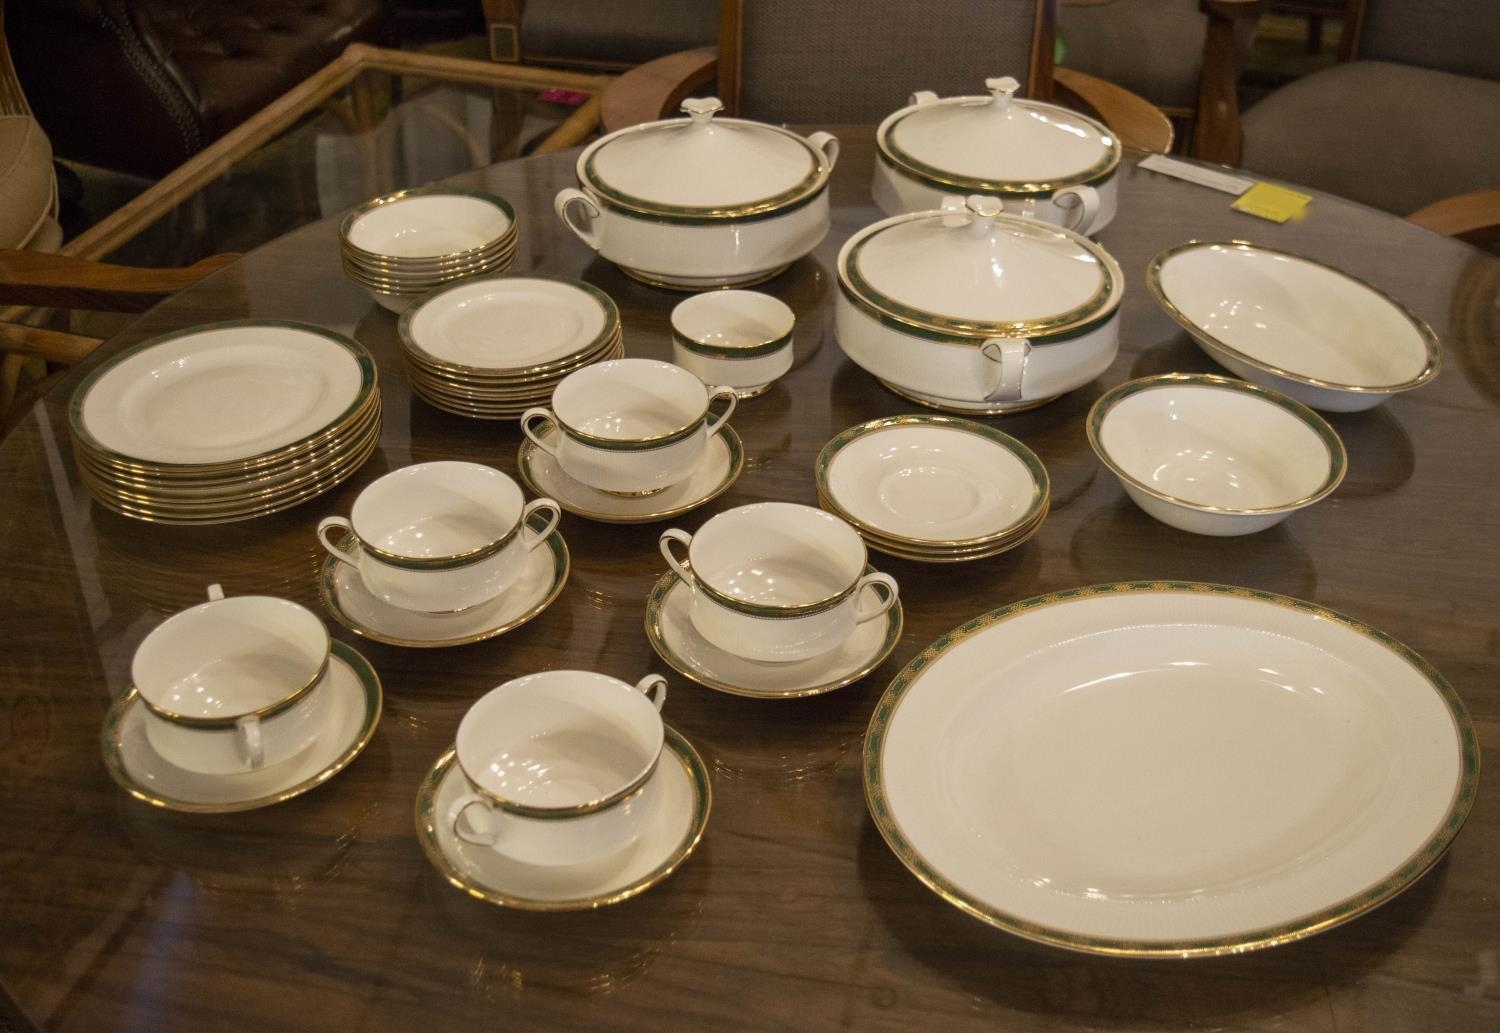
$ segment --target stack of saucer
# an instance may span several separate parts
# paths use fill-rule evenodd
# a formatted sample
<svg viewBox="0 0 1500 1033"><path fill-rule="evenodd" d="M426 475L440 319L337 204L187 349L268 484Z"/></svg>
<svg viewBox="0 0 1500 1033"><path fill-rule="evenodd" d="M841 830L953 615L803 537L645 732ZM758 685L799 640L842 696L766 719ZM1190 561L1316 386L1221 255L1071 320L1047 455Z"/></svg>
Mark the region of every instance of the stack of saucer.
<svg viewBox="0 0 1500 1033"><path fill-rule="evenodd" d="M75 456L83 484L103 507L137 519L170 524L220 524L280 511L321 494L354 472L377 447L382 416L374 360L358 342L309 324L247 320L197 327L149 340L112 358L82 383L70 402L70 420Z"/></svg>
<svg viewBox="0 0 1500 1033"><path fill-rule="evenodd" d="M397 326L413 391L433 406L456 414L485 419L518 419L527 408L547 404L556 386L569 374L591 364L624 355L618 308L605 293L582 281L532 275L473 279L432 292L403 314Z"/></svg>
<svg viewBox="0 0 1500 1033"><path fill-rule="evenodd" d="M987 558L1008 551L1036 534L1045 518L1049 503L1049 477L1037 456L1014 438L981 424L952 417L924 415L881 418L850 428L828 443L815 461L815 474L821 505L851 523L872 550L919 562L948 563Z"/></svg>
<svg viewBox="0 0 1500 1033"><path fill-rule="evenodd" d="M517 248L517 232L514 211L502 198L477 191L433 187L400 191L374 199L352 210L340 226L340 243L344 272L356 283L365 288L378 303L392 312L403 312L419 297L443 283L467 277L504 272L513 262Z"/></svg>

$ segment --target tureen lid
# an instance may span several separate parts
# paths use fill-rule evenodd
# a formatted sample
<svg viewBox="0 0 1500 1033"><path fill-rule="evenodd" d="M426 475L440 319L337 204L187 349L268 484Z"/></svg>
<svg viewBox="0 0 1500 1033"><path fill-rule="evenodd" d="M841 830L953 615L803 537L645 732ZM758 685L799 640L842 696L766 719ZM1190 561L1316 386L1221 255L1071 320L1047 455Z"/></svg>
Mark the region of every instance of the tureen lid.
<svg viewBox="0 0 1500 1033"><path fill-rule="evenodd" d="M946 197L941 210L899 216L873 224L851 238L840 253L838 267L841 286L851 301L883 321L922 334L980 340L995 337L1057 338L1083 333L1109 318L1118 306L1124 285L1118 263L1102 248L1078 234L1037 219L1002 216L1003 202L994 196Z"/></svg>
<svg viewBox="0 0 1500 1033"><path fill-rule="evenodd" d="M689 118L658 121L621 130L594 143L580 155L577 171L581 184L607 205L648 216L678 220L735 219L776 214L812 200L826 183L833 162L808 140L790 131L764 123L714 116L723 108L718 98L690 98L681 105Z"/></svg>
<svg viewBox="0 0 1500 1033"><path fill-rule="evenodd" d="M1121 145L1108 128L1080 114L1058 106L1013 97L1019 83L1012 77L986 79L991 95L955 97L940 100L932 93L913 94L913 104L887 117L876 132L882 158L906 174L942 189L1013 196L1049 192L1064 186L1096 181L1111 173L1120 161Z"/></svg>

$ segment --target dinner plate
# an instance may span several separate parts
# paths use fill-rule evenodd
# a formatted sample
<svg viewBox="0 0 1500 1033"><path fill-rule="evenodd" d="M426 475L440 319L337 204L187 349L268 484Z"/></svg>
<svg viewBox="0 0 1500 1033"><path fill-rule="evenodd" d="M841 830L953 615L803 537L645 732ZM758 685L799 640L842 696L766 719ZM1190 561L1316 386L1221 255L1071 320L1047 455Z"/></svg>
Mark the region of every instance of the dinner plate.
<svg viewBox="0 0 1500 1033"><path fill-rule="evenodd" d="M369 354L353 340L309 324L248 320L212 324L158 337L119 354L93 373L75 392L70 408L73 430L88 448L107 457L169 465L196 465L246 461L298 446L350 418L375 387L375 366Z"/></svg>
<svg viewBox="0 0 1500 1033"><path fill-rule="evenodd" d="M1360 915L1409 886L1448 849L1468 813L1478 784L1479 752L1473 726L1459 697L1430 663L1385 634L1331 610L1271 593L1199 583L1124 583L1068 590L1002 607L965 623L934 642L896 676L878 704L865 739L866 799L880 831L902 862L941 897L970 914L1022 936L1068 948L1103 954L1181 956L1234 953L1300 939Z"/></svg>
<svg viewBox="0 0 1500 1033"><path fill-rule="evenodd" d="M826 445L815 462L815 477L819 491L835 512L857 528L900 545L954 548L995 542L1033 522L1048 503L1049 479L1037 455L1011 436L972 421L936 416L917 415L879 418L845 430Z"/></svg>
<svg viewBox="0 0 1500 1033"><path fill-rule="evenodd" d="M425 363L462 372L507 370L535 371L562 364L600 348L619 328L618 309L605 293L581 281L533 276L509 276L467 280L432 292L401 316L397 330L406 349Z"/></svg>
<svg viewBox="0 0 1500 1033"><path fill-rule="evenodd" d="M1396 299L1352 275L1313 260L1247 243L1190 242L1164 250L1148 266L1147 282L1158 301L1216 361L1247 380L1280 390L1311 407L1335 411L1358 411L1378 405L1393 394L1423 385L1438 374L1441 348L1433 331Z"/></svg>

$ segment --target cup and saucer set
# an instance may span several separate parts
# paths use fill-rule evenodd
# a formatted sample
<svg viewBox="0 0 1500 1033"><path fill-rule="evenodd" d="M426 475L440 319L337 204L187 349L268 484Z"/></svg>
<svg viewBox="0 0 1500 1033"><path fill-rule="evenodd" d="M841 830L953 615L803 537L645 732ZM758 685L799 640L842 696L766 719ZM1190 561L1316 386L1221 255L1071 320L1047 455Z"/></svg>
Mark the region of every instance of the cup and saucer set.
<svg viewBox="0 0 1500 1033"><path fill-rule="evenodd" d="M655 885L676 870L695 849L706 828L713 797L707 767L691 744L661 719L668 686L660 675L647 675L634 685L601 673L555 669L507 681L477 700L459 724L454 744L437 759L419 788L415 812L416 832L426 856L451 884L476 898L507 907L540 911L587 910L623 901Z"/></svg>
<svg viewBox="0 0 1500 1033"><path fill-rule="evenodd" d="M132 687L108 710L100 739L106 767L116 782L135 798L166 809L204 813L234 812L273 805L313 789L344 769L370 741L382 711L382 689L378 677L364 657L346 644L331 640L321 619L297 603L266 596L227 596L213 584L208 601L174 615L145 637L132 660Z"/></svg>
<svg viewBox="0 0 1500 1033"><path fill-rule="evenodd" d="M399 468L369 484L356 498L348 518L330 515L318 524L317 537L329 554L320 574L319 588L324 604L336 620L360 636L396 646L431 648L460 645L492 638L532 620L557 598L567 579L571 560L557 525L562 510L548 497L526 502L519 484L501 471L471 462L437 461Z"/></svg>
<svg viewBox="0 0 1500 1033"><path fill-rule="evenodd" d="M730 509L709 519L694 534L675 528L664 531L658 544L670 568L658 581L647 598L645 626L648 639L662 660L687 677L717 691L757 698L791 698L821 694L846 686L870 673L890 655L900 637L903 621L896 580L869 567L864 541L846 521L818 508L790 503L762 502Z"/></svg>

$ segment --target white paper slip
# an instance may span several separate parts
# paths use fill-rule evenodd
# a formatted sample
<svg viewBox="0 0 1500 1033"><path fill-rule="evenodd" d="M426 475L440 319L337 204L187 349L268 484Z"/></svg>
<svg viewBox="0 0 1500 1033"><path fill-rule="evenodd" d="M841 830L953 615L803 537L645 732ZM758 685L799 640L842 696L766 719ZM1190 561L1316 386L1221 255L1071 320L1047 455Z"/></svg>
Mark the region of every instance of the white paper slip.
<svg viewBox="0 0 1500 1033"><path fill-rule="evenodd" d="M1233 195L1239 195L1255 184L1254 180L1168 157L1160 154L1153 154L1139 162L1139 167L1191 182Z"/></svg>

